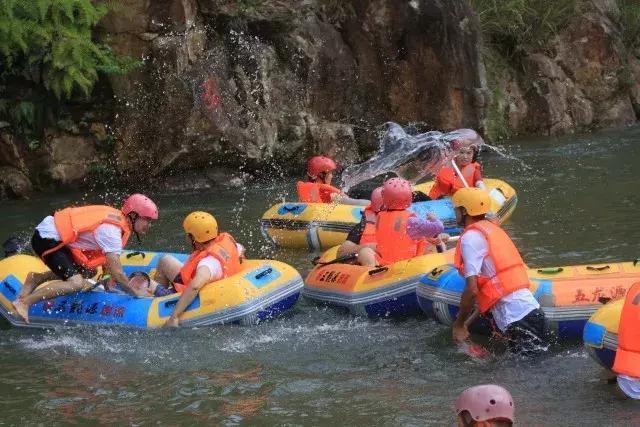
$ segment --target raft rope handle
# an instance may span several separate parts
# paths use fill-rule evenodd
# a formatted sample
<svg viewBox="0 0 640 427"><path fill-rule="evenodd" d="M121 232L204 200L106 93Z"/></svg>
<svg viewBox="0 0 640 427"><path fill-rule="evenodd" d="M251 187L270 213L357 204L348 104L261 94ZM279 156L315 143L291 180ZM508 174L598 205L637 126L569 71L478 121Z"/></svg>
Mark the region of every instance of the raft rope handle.
<svg viewBox="0 0 640 427"><path fill-rule="evenodd" d="M635 267L640 262L640 258L636 258L633 262L633 266Z"/></svg>
<svg viewBox="0 0 640 427"><path fill-rule="evenodd" d="M300 205L292 205L294 206L283 205L282 208L285 211L290 213L298 211L301 207Z"/></svg>
<svg viewBox="0 0 640 427"><path fill-rule="evenodd" d="M146 258L146 254L144 252L140 251L133 251L135 252L128 253L126 256L127 259L129 259L135 256L142 256L143 260L144 259Z"/></svg>
<svg viewBox="0 0 640 427"><path fill-rule="evenodd" d="M4 286L14 295L17 293L17 290L6 281L3 281Z"/></svg>
<svg viewBox="0 0 640 427"><path fill-rule="evenodd" d="M389 270L389 268L385 266L377 268L368 271L369 276L371 276L380 273L385 272Z"/></svg>
<svg viewBox="0 0 640 427"><path fill-rule="evenodd" d="M602 271L612 268L608 265L604 265L606 266L599 267L587 266L586 269L590 271Z"/></svg>
<svg viewBox="0 0 640 427"><path fill-rule="evenodd" d="M436 267L431 270L430 275L436 277L443 273L444 271L445 270L438 267Z"/></svg>
<svg viewBox="0 0 640 427"><path fill-rule="evenodd" d="M536 271L540 274L556 274L560 273L564 271L564 268L560 267L557 267L553 268L545 268L539 269Z"/></svg>
<svg viewBox="0 0 640 427"><path fill-rule="evenodd" d="M257 280L261 279L266 276L273 272L273 268L270 267L260 272L254 276Z"/></svg>

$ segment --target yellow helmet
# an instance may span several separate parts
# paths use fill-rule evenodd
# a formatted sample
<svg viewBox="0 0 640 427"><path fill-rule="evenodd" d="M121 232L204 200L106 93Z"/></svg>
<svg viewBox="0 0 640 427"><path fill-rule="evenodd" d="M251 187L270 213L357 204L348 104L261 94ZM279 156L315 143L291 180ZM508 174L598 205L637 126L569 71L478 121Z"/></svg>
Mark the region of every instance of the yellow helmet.
<svg viewBox="0 0 640 427"><path fill-rule="evenodd" d="M491 205L491 200L489 195L485 190L478 188L462 188L455 192L452 198L452 200L454 207L464 207L468 215L473 216L477 216L489 213Z"/></svg>
<svg viewBox="0 0 640 427"><path fill-rule="evenodd" d="M206 242L215 238L218 236L218 227L217 222L213 215L202 211L195 211L186 216L183 222L183 227L186 233L191 235L194 241L201 243Z"/></svg>

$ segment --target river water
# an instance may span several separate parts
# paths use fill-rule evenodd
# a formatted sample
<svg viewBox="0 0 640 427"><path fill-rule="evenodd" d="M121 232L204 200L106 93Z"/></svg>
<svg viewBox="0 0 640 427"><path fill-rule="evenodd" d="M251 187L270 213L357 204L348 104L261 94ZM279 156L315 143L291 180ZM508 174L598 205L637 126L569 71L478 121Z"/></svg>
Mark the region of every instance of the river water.
<svg viewBox="0 0 640 427"><path fill-rule="evenodd" d="M253 327L226 326L185 330L136 331L102 328L47 330L21 330L4 326L0 330L0 425L51 424L91 424L174 425L178 424L337 425L452 425L452 406L458 393L467 386L488 382L503 384L513 393L519 425L640 425L639 404L618 398L602 378L602 370L586 355L579 342L558 345L541 358L530 360L499 356L485 362L473 361L453 348L449 329L423 318L373 321L318 307L302 298L288 316ZM504 144L506 151L524 163L494 155L483 155L485 175L506 180L518 190L520 203L507 227L531 267L636 259L640 254L637 243L640 237L640 195L637 184L640 174L640 127L620 131L560 138L521 139ZM181 219L193 209L208 210L247 247L249 256L270 256L292 264L305 274L314 255L301 250L274 250L261 239L257 219L271 205L291 193L295 184L292 178L250 188L199 193L149 194L160 203L161 218L143 243L146 249L184 251ZM79 198L95 202L100 196L93 193L42 195L28 201L4 202L0 238L13 235L29 236L34 225L49 212Z"/></svg>

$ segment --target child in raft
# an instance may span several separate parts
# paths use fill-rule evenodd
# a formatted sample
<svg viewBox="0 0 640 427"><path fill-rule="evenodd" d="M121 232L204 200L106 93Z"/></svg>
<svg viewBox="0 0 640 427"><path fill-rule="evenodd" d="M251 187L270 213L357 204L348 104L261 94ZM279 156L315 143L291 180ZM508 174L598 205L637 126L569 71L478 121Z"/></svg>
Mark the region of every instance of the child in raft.
<svg viewBox="0 0 640 427"><path fill-rule="evenodd" d="M314 156L307 161L307 175L308 181L299 181L297 184L298 197L300 202L311 203L337 203L361 206L366 206L370 204L370 200L356 199L352 199L339 189L331 185L334 171L337 169L336 163L330 158L323 156Z"/></svg>
<svg viewBox="0 0 640 427"><path fill-rule="evenodd" d="M463 176L468 186L486 189L485 185L482 179L482 168L477 159L479 149L475 146L462 146L453 160ZM466 187L452 166L446 166L441 168L437 175L433 186L428 195L431 200L436 200L446 196L452 196L457 190Z"/></svg>
<svg viewBox="0 0 640 427"><path fill-rule="evenodd" d="M413 199L411 183L401 178L391 178L384 183L382 190L382 209L377 216L375 228L375 244L369 244L359 249L358 254L358 261L361 265L373 267L379 265L387 265L426 253L425 248L428 239L436 238L444 229L443 224L433 214L428 214L426 219L417 218L414 213L408 211Z"/></svg>

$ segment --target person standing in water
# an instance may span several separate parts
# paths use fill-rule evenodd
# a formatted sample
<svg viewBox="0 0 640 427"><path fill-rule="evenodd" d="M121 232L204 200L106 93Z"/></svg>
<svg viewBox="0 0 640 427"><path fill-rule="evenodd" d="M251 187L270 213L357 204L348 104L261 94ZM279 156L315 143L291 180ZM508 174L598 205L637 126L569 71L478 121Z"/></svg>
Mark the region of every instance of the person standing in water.
<svg viewBox="0 0 640 427"><path fill-rule="evenodd" d="M455 266L465 279L466 283L461 299L459 311L452 330L454 340L459 343L465 343L469 337L467 321L474 311L474 305L477 303L480 314L491 313L497 329L507 340L511 351L515 352L534 353L546 347L545 318L539 304L529 289L529 280L526 268L520 254L510 238L502 228L485 218L490 206L490 199L487 192L478 188L464 188L457 191L452 198L458 224L465 227L455 251Z"/></svg>
<svg viewBox="0 0 640 427"><path fill-rule="evenodd" d="M507 390L500 386L491 384L471 387L463 391L456 400L455 409L458 427L508 427L512 426L515 420L515 407L512 396Z"/></svg>
<svg viewBox="0 0 640 427"><path fill-rule="evenodd" d="M109 206L99 205L66 208L46 217L36 228L31 241L32 248L42 259L50 270L44 273L30 272L17 298L13 303L15 312L29 324L28 310L30 306L36 302L57 297L90 288L92 284L87 279L95 274L95 269L100 266L105 266L113 277L129 294L148 297L147 293L128 286L129 280L124 273L120 260L120 253L126 245L131 234L146 234L151 226L151 222L158 218L158 208L152 200L141 194L133 194L126 199L120 210ZM36 289L41 283L52 281L43 288Z"/></svg>
<svg viewBox="0 0 640 427"><path fill-rule="evenodd" d="M456 164L465 179L467 186L485 189L485 185L482 179L482 166L477 162L478 148L474 146L463 146L458 150L457 154L452 161ZM460 189L466 187L453 167L445 166L440 170L436 176L434 184L428 195L431 200L435 200L447 196L451 196Z"/></svg>
<svg viewBox="0 0 640 427"><path fill-rule="evenodd" d="M352 199L339 189L332 185L333 175L337 168L335 161L330 158L323 156L314 156L308 160L306 174L309 181L299 181L297 184L297 191L300 202L311 203L338 203L362 206L370 205L370 201L361 199Z"/></svg>
<svg viewBox="0 0 640 427"><path fill-rule="evenodd" d="M620 319L618 335L618 346L612 370L617 374L617 380L618 386L623 393L628 397L635 400L640 400L640 282L636 282L628 291L625 300Z"/></svg>

